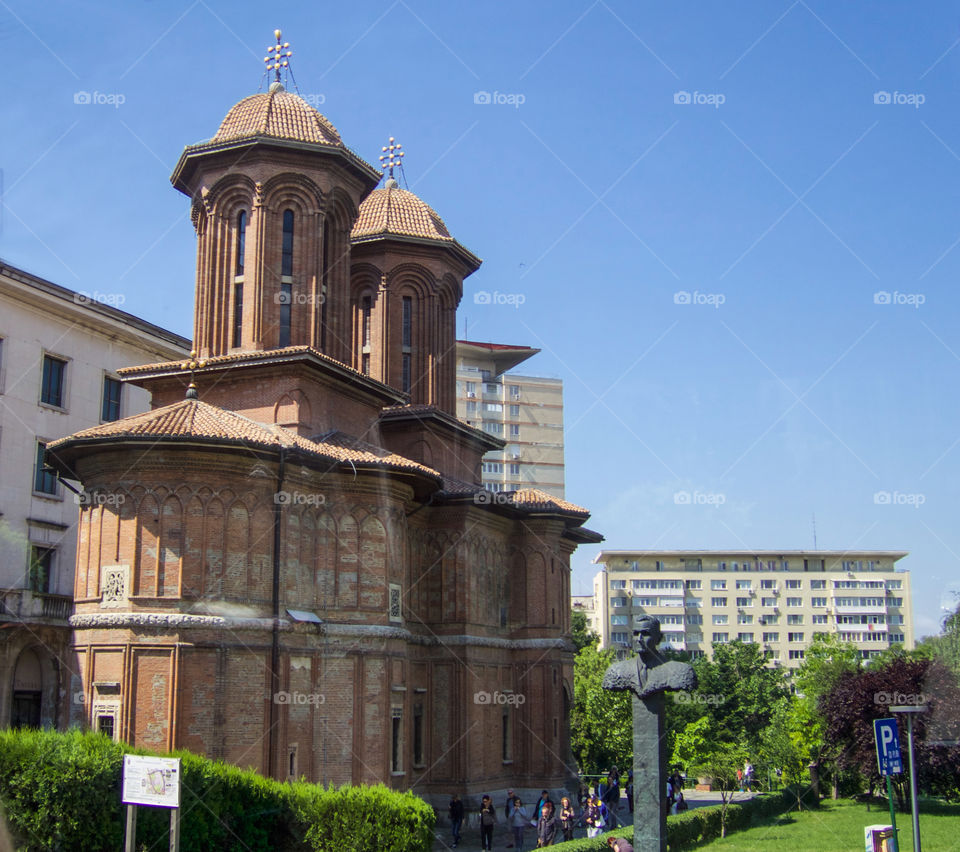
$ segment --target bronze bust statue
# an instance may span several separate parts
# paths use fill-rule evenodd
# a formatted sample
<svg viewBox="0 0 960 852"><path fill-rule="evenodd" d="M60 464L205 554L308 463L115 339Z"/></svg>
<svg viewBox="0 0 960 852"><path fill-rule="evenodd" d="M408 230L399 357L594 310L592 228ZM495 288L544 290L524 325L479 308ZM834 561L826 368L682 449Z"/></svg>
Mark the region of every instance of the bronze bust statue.
<svg viewBox="0 0 960 852"><path fill-rule="evenodd" d="M659 621L651 616L642 616L638 622L638 628L634 632L637 656L613 663L604 674L602 688L617 691L630 691L638 698L642 699L668 691L688 691L696 688L697 682L695 672L689 664L675 661L665 661L656 649L662 637Z"/></svg>

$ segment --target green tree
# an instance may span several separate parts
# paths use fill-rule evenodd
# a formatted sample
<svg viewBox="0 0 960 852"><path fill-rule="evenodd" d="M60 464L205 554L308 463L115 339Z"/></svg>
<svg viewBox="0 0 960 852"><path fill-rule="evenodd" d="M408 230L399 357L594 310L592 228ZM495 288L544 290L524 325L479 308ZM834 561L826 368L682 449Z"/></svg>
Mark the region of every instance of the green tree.
<svg viewBox="0 0 960 852"><path fill-rule="evenodd" d="M587 645L598 643L599 638L596 633L589 630L586 615L582 610L573 609L571 615L571 639L578 654Z"/></svg>
<svg viewBox="0 0 960 852"><path fill-rule="evenodd" d="M574 664L574 700L571 716L571 744L573 752L582 774L600 774L614 765L620 767L632 765L632 710L630 693L604 690L601 685L604 673L616 657L611 649L600 651L596 644L592 643L583 647L577 655Z"/></svg>
<svg viewBox="0 0 960 852"><path fill-rule="evenodd" d="M794 696L789 700L778 705L771 718L770 723L761 734L761 749L764 760L775 770L779 769L785 782L797 791L797 807L802 810L800 791L805 783L807 770L812 754L821 748L823 739L822 730L814 731L813 721L819 722L819 718L812 720L809 714L810 705L800 697Z"/></svg>

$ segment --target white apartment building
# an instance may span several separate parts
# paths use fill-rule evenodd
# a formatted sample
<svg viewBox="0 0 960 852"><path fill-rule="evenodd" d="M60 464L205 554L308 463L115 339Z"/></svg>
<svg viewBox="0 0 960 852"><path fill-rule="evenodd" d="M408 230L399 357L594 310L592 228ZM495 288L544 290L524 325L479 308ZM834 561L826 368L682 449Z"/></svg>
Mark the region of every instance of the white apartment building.
<svg viewBox="0 0 960 852"><path fill-rule="evenodd" d="M540 351L532 347L463 341L457 341L457 414L460 419L505 441L503 450L492 451L483 457L482 482L491 491L510 491L522 488L537 488L555 497L564 498L563 386L560 379L531 376L507 372Z"/></svg>
<svg viewBox="0 0 960 852"><path fill-rule="evenodd" d="M94 425L150 409L149 392L120 382L116 372L118 367L183 358L188 354L189 341L110 305L122 301L122 294L76 293L0 261L0 629L0 725L56 725L53 697L59 687L54 659L67 640L76 556L76 523L79 501L90 497L74 494L43 465L46 442Z"/></svg>
<svg viewBox="0 0 960 852"><path fill-rule="evenodd" d="M803 661L805 648L817 633L833 633L857 646L863 659L870 659L895 643L912 650L914 639L909 572L895 566L908 553L899 551L620 551L604 550L593 560L604 567L594 578L595 610L599 613L601 645L628 654L637 617L647 614L659 618L663 634L662 646L688 651L692 657L712 654L713 643L737 640L760 644L771 665L795 668Z"/></svg>

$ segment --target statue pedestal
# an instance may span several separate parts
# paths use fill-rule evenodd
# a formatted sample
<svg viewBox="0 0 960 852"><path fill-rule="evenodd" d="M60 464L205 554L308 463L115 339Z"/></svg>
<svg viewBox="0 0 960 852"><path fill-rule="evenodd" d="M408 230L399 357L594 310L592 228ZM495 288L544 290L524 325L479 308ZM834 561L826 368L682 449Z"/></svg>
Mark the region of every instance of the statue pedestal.
<svg viewBox="0 0 960 852"><path fill-rule="evenodd" d="M633 844L635 852L667 852L666 808L665 803L666 791L665 786L668 775L667 759L664 746L665 726L664 717L665 695L661 692L644 699L633 697L634 801L634 827Z"/></svg>

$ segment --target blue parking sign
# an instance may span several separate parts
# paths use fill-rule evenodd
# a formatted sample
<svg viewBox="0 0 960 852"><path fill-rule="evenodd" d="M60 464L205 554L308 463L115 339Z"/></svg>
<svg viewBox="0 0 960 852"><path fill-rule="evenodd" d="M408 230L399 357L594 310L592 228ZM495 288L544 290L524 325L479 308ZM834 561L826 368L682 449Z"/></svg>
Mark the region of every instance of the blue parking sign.
<svg viewBox="0 0 960 852"><path fill-rule="evenodd" d="M874 730L879 771L881 776L901 774L903 770L898 728L896 718L874 720Z"/></svg>

